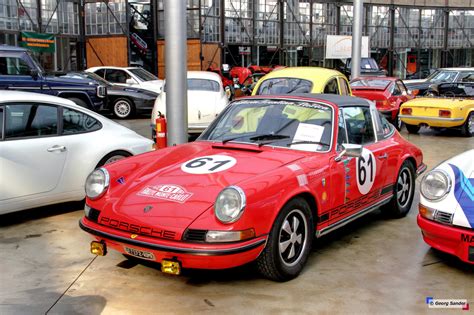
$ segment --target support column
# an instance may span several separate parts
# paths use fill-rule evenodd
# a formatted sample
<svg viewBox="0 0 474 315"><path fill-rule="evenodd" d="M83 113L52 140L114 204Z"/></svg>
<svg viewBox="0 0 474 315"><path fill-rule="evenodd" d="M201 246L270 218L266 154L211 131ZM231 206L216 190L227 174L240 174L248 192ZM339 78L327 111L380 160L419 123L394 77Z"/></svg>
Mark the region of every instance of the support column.
<svg viewBox="0 0 474 315"><path fill-rule="evenodd" d="M395 8L392 3L390 10L390 24L389 28L390 34L390 38L388 54L388 64L387 62L388 68L388 74L389 76L393 76L393 66L394 66L393 62L394 56L394 39L395 19Z"/></svg>
<svg viewBox="0 0 474 315"><path fill-rule="evenodd" d="M284 0L280 0L279 3L279 18L280 26L280 50L279 61L280 65L284 65L285 64L284 57L284 4L285 4Z"/></svg>
<svg viewBox="0 0 474 315"><path fill-rule="evenodd" d="M187 91L187 64L186 19L186 1L164 0L164 6L165 28L165 60L166 90L166 107L168 127L168 137L167 142L168 146L173 146L188 142L188 136L187 132L188 126L187 103L187 93L182 91Z"/></svg>
<svg viewBox="0 0 474 315"><path fill-rule="evenodd" d="M85 2L84 0L80 0L79 5L79 40L77 44L78 62L78 70L83 70L87 68L86 56L86 52L85 21Z"/></svg>
<svg viewBox="0 0 474 315"><path fill-rule="evenodd" d="M448 67L448 60L449 54L448 47L448 43L449 23L449 9L445 9L444 14L445 23L444 34L443 47L442 58L442 62L441 67Z"/></svg>
<svg viewBox="0 0 474 315"><path fill-rule="evenodd" d="M157 45L158 35L158 1L156 0L151 0L150 5L151 12L152 34L153 41L152 52L151 59L152 57L152 69L154 74L158 76L158 49Z"/></svg>
<svg viewBox="0 0 474 315"><path fill-rule="evenodd" d="M360 76L361 54L362 41L363 7L363 0L354 0L354 8L353 10L354 14L353 21L352 44L351 72L351 79L356 78Z"/></svg>
<svg viewBox="0 0 474 315"><path fill-rule="evenodd" d="M226 48L225 29L225 0L220 0L220 24L221 44L221 64L226 64Z"/></svg>

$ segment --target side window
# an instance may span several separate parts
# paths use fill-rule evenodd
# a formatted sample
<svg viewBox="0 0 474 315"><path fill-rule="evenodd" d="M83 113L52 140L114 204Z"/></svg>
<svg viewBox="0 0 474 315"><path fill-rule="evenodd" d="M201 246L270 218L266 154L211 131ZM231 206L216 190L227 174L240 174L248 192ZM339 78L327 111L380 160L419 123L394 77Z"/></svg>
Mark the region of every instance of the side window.
<svg viewBox="0 0 474 315"><path fill-rule="evenodd" d="M339 83L341 91L341 95L350 95L350 89L347 82L344 78L341 77L337 79L339 79Z"/></svg>
<svg viewBox="0 0 474 315"><path fill-rule="evenodd" d="M104 78L105 74L105 69L97 69L99 70L95 71L95 74L101 77L102 78Z"/></svg>
<svg viewBox="0 0 474 315"><path fill-rule="evenodd" d="M324 89L323 93L328 94L340 94L336 78L333 78L327 83Z"/></svg>
<svg viewBox="0 0 474 315"><path fill-rule="evenodd" d="M63 128L62 135L69 135L79 133L90 132L98 130L101 128L100 122L84 113L80 112L64 107L63 110Z"/></svg>
<svg viewBox="0 0 474 315"><path fill-rule="evenodd" d="M460 79L457 81L464 82L474 82L474 73L472 72L465 72L460 74Z"/></svg>
<svg viewBox="0 0 474 315"><path fill-rule="evenodd" d="M394 131L394 126L388 122L386 118L382 115L379 112L379 116L381 123L381 135L383 139L386 139L392 135Z"/></svg>
<svg viewBox="0 0 474 315"><path fill-rule="evenodd" d="M30 75L30 66L25 62L27 61L22 60L20 56L3 56L1 57L0 58L0 75Z"/></svg>
<svg viewBox="0 0 474 315"><path fill-rule="evenodd" d="M402 93L398 85L397 84L393 84L393 88L392 93L394 96L398 96L402 94Z"/></svg>
<svg viewBox="0 0 474 315"><path fill-rule="evenodd" d="M407 92L406 88L402 82L400 81L396 81L397 88L399 89L401 94L403 94L405 91L405 96L407 93Z"/></svg>
<svg viewBox="0 0 474 315"><path fill-rule="evenodd" d="M342 149L342 144L347 143L348 143L347 137L347 133L346 126L342 110L340 108L339 110L338 129L337 148L338 151Z"/></svg>
<svg viewBox="0 0 474 315"><path fill-rule="evenodd" d="M352 144L361 144L361 145L373 142L375 141L375 135L370 111L369 107L344 107L343 111L347 132L348 138L348 142Z"/></svg>
<svg viewBox="0 0 474 315"><path fill-rule="evenodd" d="M38 137L58 134L58 108L55 106L32 104L24 105L17 104L19 105L5 105L5 139L19 138L24 137Z"/></svg>
<svg viewBox="0 0 474 315"><path fill-rule="evenodd" d="M126 83L126 80L130 78L130 77L125 71L121 70L111 69L107 69L105 79L110 82L113 83Z"/></svg>

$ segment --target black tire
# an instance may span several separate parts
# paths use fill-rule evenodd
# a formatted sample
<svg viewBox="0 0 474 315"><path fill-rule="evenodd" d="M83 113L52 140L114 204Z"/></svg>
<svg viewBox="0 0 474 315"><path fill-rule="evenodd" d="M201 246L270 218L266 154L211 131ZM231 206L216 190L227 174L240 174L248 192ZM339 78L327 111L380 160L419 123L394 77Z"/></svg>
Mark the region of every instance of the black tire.
<svg viewBox="0 0 474 315"><path fill-rule="evenodd" d="M468 116L466 121L462 127L462 134L467 137L471 137L474 136L474 112L471 112Z"/></svg>
<svg viewBox="0 0 474 315"><path fill-rule="evenodd" d="M131 154L125 151L124 151L118 150L120 151L114 151L108 154L102 158L96 166L97 168L105 165L119 160L131 156Z"/></svg>
<svg viewBox="0 0 474 315"><path fill-rule="evenodd" d="M80 106L85 108L89 108L89 107L86 102L81 99L77 98L67 98L71 101Z"/></svg>
<svg viewBox="0 0 474 315"><path fill-rule="evenodd" d="M114 116L120 119L125 119L130 117L134 115L135 109L134 105L132 101L126 98L120 98L113 101L112 109Z"/></svg>
<svg viewBox="0 0 474 315"><path fill-rule="evenodd" d="M419 132L420 128L420 126L415 125L405 124L405 125L407 129L408 133L413 134L417 134Z"/></svg>
<svg viewBox="0 0 474 315"><path fill-rule="evenodd" d="M271 280L281 282L290 280L298 276L302 270L308 258L312 246L314 226L312 212L307 202L301 198L296 198L291 200L282 208L275 221L272 228L265 248L257 259L256 264L259 271L263 276Z"/></svg>
<svg viewBox="0 0 474 315"><path fill-rule="evenodd" d="M396 218L400 218L406 216L411 208L414 196L415 186L415 172L414 167L412 163L408 161L404 161L398 173L396 181L394 185L393 192L393 196L389 203L385 204L382 208L383 211L390 216Z"/></svg>

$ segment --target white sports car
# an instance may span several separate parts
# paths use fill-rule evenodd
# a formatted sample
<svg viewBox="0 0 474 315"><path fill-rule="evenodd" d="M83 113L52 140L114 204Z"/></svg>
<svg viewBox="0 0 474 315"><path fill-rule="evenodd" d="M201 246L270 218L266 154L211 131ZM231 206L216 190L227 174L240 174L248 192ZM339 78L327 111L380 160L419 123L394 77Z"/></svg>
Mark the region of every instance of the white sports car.
<svg viewBox="0 0 474 315"><path fill-rule="evenodd" d="M439 250L456 256L466 263L474 264L474 148L444 162L425 175L422 181L420 189L421 193L419 207L418 224L422 231L423 237L427 244Z"/></svg>
<svg viewBox="0 0 474 315"><path fill-rule="evenodd" d="M193 134L202 132L229 103L228 96L224 90L221 78L216 73L205 71L187 71L187 77L188 117L188 133ZM166 116L166 81L163 92L156 98L151 119L151 125L154 126L159 113Z"/></svg>
<svg viewBox="0 0 474 315"><path fill-rule="evenodd" d="M129 87L134 87L160 94L163 86L163 80L157 78L157 77L141 67L124 67L104 66L99 67L92 67L84 71L94 73L109 82L115 85Z"/></svg>
<svg viewBox="0 0 474 315"><path fill-rule="evenodd" d="M0 214L61 202L81 200L85 197L84 185L87 175L97 167L129 156L151 151L153 142L118 124L98 114L77 105L66 99L34 93L8 91L2 93L0 100Z"/></svg>

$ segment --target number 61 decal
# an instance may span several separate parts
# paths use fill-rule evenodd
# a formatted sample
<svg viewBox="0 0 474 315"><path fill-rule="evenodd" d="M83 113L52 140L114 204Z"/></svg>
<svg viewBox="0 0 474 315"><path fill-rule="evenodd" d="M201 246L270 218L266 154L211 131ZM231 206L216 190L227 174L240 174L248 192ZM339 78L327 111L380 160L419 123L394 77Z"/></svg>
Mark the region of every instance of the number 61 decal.
<svg viewBox="0 0 474 315"><path fill-rule="evenodd" d="M365 148L363 148L362 152L360 157L356 158L356 176L358 189L361 194L367 194L371 189L373 185L376 175L376 161L374 156L372 152Z"/></svg>
<svg viewBox="0 0 474 315"><path fill-rule="evenodd" d="M230 168L236 164L236 159L232 157L224 155L213 155L209 156L205 156L196 158L185 162L181 165L181 171L192 174L208 174L222 171L226 170Z"/></svg>

